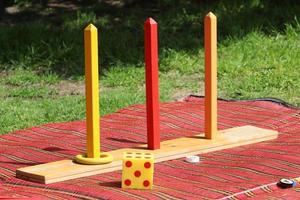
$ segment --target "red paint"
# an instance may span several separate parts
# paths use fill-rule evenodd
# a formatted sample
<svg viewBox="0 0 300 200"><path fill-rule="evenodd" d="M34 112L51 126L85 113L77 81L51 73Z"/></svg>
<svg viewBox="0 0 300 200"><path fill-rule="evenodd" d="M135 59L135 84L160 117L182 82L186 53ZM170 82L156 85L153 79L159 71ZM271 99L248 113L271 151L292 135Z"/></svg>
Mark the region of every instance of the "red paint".
<svg viewBox="0 0 300 200"><path fill-rule="evenodd" d="M151 183L147 180L146 179L143 183L144 187L148 187L150 184Z"/></svg>
<svg viewBox="0 0 300 200"><path fill-rule="evenodd" d="M125 166L126 164L126 167L130 168L132 166L132 162L130 161L126 161Z"/></svg>
<svg viewBox="0 0 300 200"><path fill-rule="evenodd" d="M131 180L127 179L124 181L124 182L126 186L130 186L131 184Z"/></svg>
<svg viewBox="0 0 300 200"><path fill-rule="evenodd" d="M138 170L134 172L135 177L140 177L141 176L141 172Z"/></svg>
<svg viewBox="0 0 300 200"><path fill-rule="evenodd" d="M146 168L150 168L151 167L151 163L150 162L146 162L145 164L144 162L144 167Z"/></svg>
<svg viewBox="0 0 300 200"><path fill-rule="evenodd" d="M147 118L147 137L148 149L154 150L160 148L160 135L159 112L159 107L158 74L158 47L157 28L157 24L152 18L148 18L144 24L144 38L145 54L146 76L146 96Z"/></svg>

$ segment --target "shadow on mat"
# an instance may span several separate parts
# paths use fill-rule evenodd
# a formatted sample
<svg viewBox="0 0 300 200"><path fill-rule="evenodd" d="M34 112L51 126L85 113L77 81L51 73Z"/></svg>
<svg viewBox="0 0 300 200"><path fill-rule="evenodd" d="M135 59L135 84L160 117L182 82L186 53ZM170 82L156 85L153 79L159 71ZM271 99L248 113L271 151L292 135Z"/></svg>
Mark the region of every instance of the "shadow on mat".
<svg viewBox="0 0 300 200"><path fill-rule="evenodd" d="M129 143L142 144L142 142L134 141L126 139L121 139L109 137L106 139L113 141L125 143Z"/></svg>
<svg viewBox="0 0 300 200"><path fill-rule="evenodd" d="M32 163L28 162L0 162L0 164L8 164L19 165L30 166L42 164L45 164L47 162L42 163L44 162L30 162Z"/></svg>
<svg viewBox="0 0 300 200"><path fill-rule="evenodd" d="M63 151L66 150L58 147L46 147L48 148L44 148L43 150L51 152Z"/></svg>
<svg viewBox="0 0 300 200"><path fill-rule="evenodd" d="M117 188L121 188L121 181L111 181L113 182L109 182L99 183L100 186L109 187Z"/></svg>

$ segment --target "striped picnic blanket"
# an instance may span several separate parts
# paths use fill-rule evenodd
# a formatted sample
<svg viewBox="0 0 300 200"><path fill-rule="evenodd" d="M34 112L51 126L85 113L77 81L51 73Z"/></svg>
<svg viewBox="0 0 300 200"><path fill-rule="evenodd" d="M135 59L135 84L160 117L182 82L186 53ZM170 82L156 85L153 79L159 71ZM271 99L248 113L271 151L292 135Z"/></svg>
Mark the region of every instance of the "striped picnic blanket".
<svg viewBox="0 0 300 200"><path fill-rule="evenodd" d="M300 186L289 189L281 189L276 186L276 182L281 178L294 178L300 176L300 110L289 106L280 101L268 100L230 101L218 100L218 129L225 129L237 126L250 125L280 131L278 139L200 155L201 162L197 164L184 163L184 159L178 159L155 164L154 187L152 191L121 189L121 171L113 172L46 185L24 181L15 178L15 172L17 168L66 159L72 159L74 155L85 151L85 122L81 121L47 124L0 136L0 199L10 198L21 199L154 199L243 199L251 198L258 199L270 199L275 196L279 199L300 199ZM146 122L145 105L134 105L101 118L101 147L103 151L107 151L122 148L136 146L146 142ZM186 136L196 135L203 131L204 101L202 97L191 96L182 102L161 103L160 107L161 111L161 139L166 140Z"/></svg>

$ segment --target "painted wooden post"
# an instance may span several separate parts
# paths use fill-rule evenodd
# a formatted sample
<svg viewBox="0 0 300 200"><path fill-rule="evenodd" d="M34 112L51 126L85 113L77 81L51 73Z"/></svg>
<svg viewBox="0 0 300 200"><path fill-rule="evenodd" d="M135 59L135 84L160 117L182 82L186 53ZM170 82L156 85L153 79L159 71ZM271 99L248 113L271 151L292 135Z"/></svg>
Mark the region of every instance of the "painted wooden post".
<svg viewBox="0 0 300 200"><path fill-rule="evenodd" d="M215 139L217 132L217 19L214 14L210 12L205 17L204 29L205 41L205 137L209 139Z"/></svg>
<svg viewBox="0 0 300 200"><path fill-rule="evenodd" d="M158 79L158 48L157 27L157 23L152 18L148 18L144 24L144 44L145 48L146 82L146 98L147 120L147 137L148 149L154 150L160 148L160 134L159 111L159 102Z"/></svg>
<svg viewBox="0 0 300 200"><path fill-rule="evenodd" d="M100 158L100 136L99 113L99 98L98 67L98 42L97 29L94 25L90 24L85 28L84 33L85 57L85 82L86 104L86 116L87 138L87 158Z"/></svg>
<svg viewBox="0 0 300 200"><path fill-rule="evenodd" d="M93 24L89 24L84 30L84 36L85 58L85 76L86 110L86 144L87 150L86 154L78 155L75 157L75 161L84 164L102 164L109 163L113 160L112 156L106 153L100 152L100 128L99 105L99 92L98 69L98 35L97 28Z"/></svg>

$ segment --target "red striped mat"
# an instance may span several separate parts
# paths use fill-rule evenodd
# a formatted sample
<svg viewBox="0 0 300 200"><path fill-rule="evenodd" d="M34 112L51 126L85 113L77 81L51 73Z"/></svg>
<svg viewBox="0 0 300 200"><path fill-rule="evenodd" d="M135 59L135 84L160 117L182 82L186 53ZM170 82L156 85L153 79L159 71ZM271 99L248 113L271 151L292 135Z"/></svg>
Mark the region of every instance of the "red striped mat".
<svg viewBox="0 0 300 200"><path fill-rule="evenodd" d="M15 178L15 170L19 168L68 158L72 159L74 155L85 151L85 123L82 121L48 124L0 136L0 198L33 199L216 199L220 198L229 199L244 199L252 197L256 199L269 199L274 196L278 199L300 199L299 187L284 190L278 188L274 183L281 178L294 178L300 176L300 110L269 101L230 101L218 100L218 129L225 129L237 126L250 125L277 130L281 133L278 139L274 140L206 154L201 154L201 164L189 164L180 159L160 163L155 165L154 189L150 191L132 190L125 190L120 188L121 175L120 171L98 175L47 185L38 184L20 180ZM146 140L145 105L134 105L102 118L101 123L101 135L102 149L106 151L143 144ZM162 140L174 139L178 137L194 135L203 132L203 117L204 111L203 98L189 97L185 102L161 103L161 134Z"/></svg>

